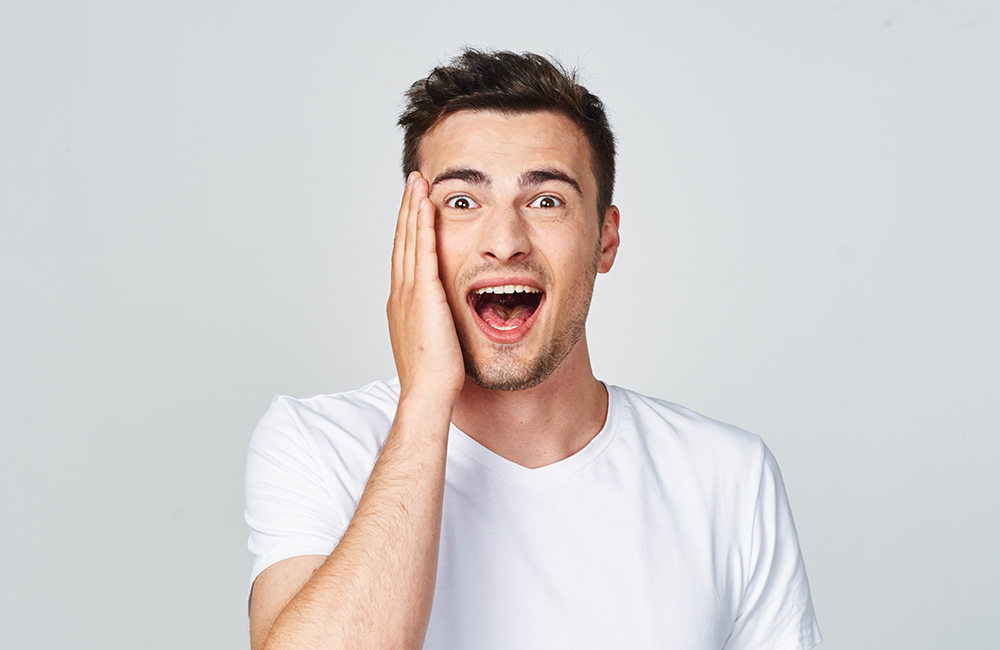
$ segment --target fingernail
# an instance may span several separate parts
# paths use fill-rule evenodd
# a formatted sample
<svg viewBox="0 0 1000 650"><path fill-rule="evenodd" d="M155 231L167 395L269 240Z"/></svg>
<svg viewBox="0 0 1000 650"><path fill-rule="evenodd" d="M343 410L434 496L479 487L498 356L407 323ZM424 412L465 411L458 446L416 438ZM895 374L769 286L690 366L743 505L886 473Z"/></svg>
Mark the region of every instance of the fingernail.
<svg viewBox="0 0 1000 650"><path fill-rule="evenodd" d="M424 206L427 200L422 198L419 203L418 206L418 210L421 210Z"/></svg>
<svg viewBox="0 0 1000 650"><path fill-rule="evenodd" d="M414 171L409 174L407 179L407 183L408 185L413 183L415 178L416 172Z"/></svg>

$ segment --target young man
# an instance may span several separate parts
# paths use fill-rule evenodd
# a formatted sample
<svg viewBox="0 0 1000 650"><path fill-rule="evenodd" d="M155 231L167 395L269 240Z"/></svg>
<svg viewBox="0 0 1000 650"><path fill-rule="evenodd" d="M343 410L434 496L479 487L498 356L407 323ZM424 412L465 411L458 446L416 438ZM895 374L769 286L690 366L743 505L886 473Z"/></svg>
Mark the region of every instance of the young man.
<svg viewBox="0 0 1000 650"><path fill-rule="evenodd" d="M776 463L758 437L678 407L599 382L591 371L584 327L596 274L611 270L619 245L619 210L611 204L615 145L601 102L542 56L470 51L412 86L400 124L405 128L404 170L409 174L396 226L388 316L398 381L376 382L355 392L304 399L277 398L253 435L247 467L247 519L255 558L250 613L253 648L560 648L807 649L820 640L792 519Z"/></svg>

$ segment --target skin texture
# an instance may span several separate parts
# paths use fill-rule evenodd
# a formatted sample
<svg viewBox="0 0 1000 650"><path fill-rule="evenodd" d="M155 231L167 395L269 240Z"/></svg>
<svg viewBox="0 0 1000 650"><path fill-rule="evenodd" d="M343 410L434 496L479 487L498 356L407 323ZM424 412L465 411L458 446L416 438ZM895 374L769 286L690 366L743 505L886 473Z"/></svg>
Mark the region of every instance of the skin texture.
<svg viewBox="0 0 1000 650"><path fill-rule="evenodd" d="M596 212L596 184L591 173L589 147L579 129L565 117L547 112L508 116L490 112L459 112L445 119L428 133L421 144L421 171L411 174L400 206L392 258L392 284L387 309L392 347L402 389L396 417L348 529L331 556L301 556L280 562L263 571L254 584L251 603L251 643L253 648L421 648L427 630L436 575L448 431L450 421L495 453L532 468L567 458L587 444L602 428L607 412L607 392L591 372L584 329L595 273L610 270L618 247L618 210L612 206L601 223ZM481 327L467 299L470 289L517 279L546 291L531 326L503 336ZM497 382L519 386L519 390L496 390ZM467 366L476 380L467 380Z"/></svg>

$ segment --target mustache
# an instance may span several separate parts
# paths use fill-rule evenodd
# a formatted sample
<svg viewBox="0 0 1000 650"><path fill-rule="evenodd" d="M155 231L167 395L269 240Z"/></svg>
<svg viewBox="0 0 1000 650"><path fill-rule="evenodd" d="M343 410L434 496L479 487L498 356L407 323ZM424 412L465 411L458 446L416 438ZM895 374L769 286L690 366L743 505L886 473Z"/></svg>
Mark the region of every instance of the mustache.
<svg viewBox="0 0 1000 650"><path fill-rule="evenodd" d="M534 260L523 260L504 264L486 262L466 270L457 278L456 283L459 287L467 286L479 277L493 275L526 274L536 279L544 286L550 286L552 282L551 276L543 266Z"/></svg>

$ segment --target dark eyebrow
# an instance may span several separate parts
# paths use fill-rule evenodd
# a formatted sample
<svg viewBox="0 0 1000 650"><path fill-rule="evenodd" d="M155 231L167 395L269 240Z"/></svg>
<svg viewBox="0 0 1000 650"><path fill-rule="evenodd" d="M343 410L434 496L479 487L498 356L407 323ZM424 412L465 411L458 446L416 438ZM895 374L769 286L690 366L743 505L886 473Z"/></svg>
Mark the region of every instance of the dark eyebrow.
<svg viewBox="0 0 1000 650"><path fill-rule="evenodd" d="M520 179L520 184L521 188L533 187L552 180L564 182L569 185L582 197L582 191L578 182L571 177L557 170L551 169L542 169L525 172Z"/></svg>
<svg viewBox="0 0 1000 650"><path fill-rule="evenodd" d="M431 191L438 184L447 180L461 180L477 186L488 188L491 186L491 180L489 176L483 172L479 170L468 168L450 168L435 177L430 187Z"/></svg>

